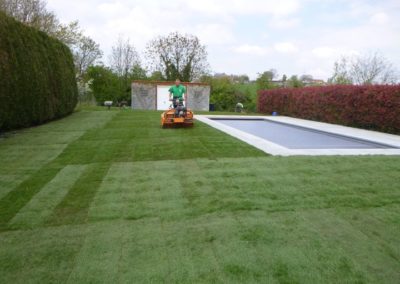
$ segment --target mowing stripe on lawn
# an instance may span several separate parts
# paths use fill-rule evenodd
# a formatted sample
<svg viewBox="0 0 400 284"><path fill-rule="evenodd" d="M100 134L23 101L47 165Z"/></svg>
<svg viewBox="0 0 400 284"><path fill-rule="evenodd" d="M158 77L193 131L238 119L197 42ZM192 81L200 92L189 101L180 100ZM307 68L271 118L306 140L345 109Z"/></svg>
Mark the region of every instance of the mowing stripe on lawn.
<svg viewBox="0 0 400 284"><path fill-rule="evenodd" d="M29 201L38 191L51 180L56 176L60 169L58 168L44 167L35 173L28 179L23 182L0 200L0 231L8 230L8 223Z"/></svg>
<svg viewBox="0 0 400 284"><path fill-rule="evenodd" d="M88 209L100 185L110 166L110 164L96 163L98 164L89 164L74 185L68 192L67 194L54 210L52 215L46 223L46 224L51 225L76 224L81 224L87 222Z"/></svg>
<svg viewBox="0 0 400 284"><path fill-rule="evenodd" d="M76 259L75 265L67 282L72 283L128 283L132 282L141 283L179 283L224 282L218 266L218 259L213 259L213 247L212 240L203 227L188 223L163 222L158 219L152 219L128 221L98 222L89 226L88 233L83 246ZM204 242L210 245L204 250Z"/></svg>
<svg viewBox="0 0 400 284"><path fill-rule="evenodd" d="M183 207L183 201L180 195L180 186L176 168L177 161L160 161L156 162L115 163L114 163L110 169L102 183L90 208L89 215L90 220L93 221L124 218L134 220L143 218L156 217L169 218L180 214Z"/></svg>
<svg viewBox="0 0 400 284"><path fill-rule="evenodd" d="M30 133L23 133L28 130L20 130L16 135L12 135L1 144L3 147L0 155L9 165L3 163L0 169L4 173L14 173L16 169L40 169L36 172L34 172L26 179L17 185L12 189L6 189L0 201L0 232L8 229L7 224L45 184L52 180L61 168L68 164L60 160L60 154L67 149L65 148L68 144L35 145L20 145L19 141L21 136L29 137ZM74 113L74 114L62 120L58 120L29 130L35 133L39 131L49 136L49 140L58 131L67 132L72 131L71 137L65 137L65 142L73 143L82 134L86 131L95 127L102 127L115 116L117 112L83 112ZM14 145L15 140L18 144ZM77 121L81 123L73 123ZM78 131L80 135L76 135ZM41 141L45 141L45 137Z"/></svg>
<svg viewBox="0 0 400 284"><path fill-rule="evenodd" d="M181 193L185 201L185 205L190 211L190 217L199 216L208 210L204 207L208 207L210 200L210 196L216 196L218 188L215 187L212 182L204 176L204 170L199 166L200 159L194 160L185 160L179 163L179 179L181 187Z"/></svg>
<svg viewBox="0 0 400 284"><path fill-rule="evenodd" d="M370 239L374 243L380 246L380 251L384 252L400 265L400 242L398 225L396 228L395 224L399 224L400 208L400 204L390 205L362 210L352 209L336 211L336 215L350 223L355 228L360 231ZM398 272L400 272L399 268Z"/></svg>
<svg viewBox="0 0 400 284"><path fill-rule="evenodd" d="M20 230L4 232L0 233L0 283L65 283L71 271L74 267L76 257L79 253L83 245L88 229L86 225L77 226L41 227L37 229L27 230Z"/></svg>
<svg viewBox="0 0 400 284"><path fill-rule="evenodd" d="M64 168L26 204L10 222L12 228L21 228L28 227L32 228L40 225L44 223L52 213L53 210L57 205L65 196L80 176L87 166L84 165L69 165Z"/></svg>
<svg viewBox="0 0 400 284"><path fill-rule="evenodd" d="M21 135L16 137L12 136L0 142L0 200L27 180L29 184L29 179L40 169L44 167L48 167L52 161L64 150L67 144L53 144L47 145L29 144L31 145L24 144L20 144L19 141L24 139L30 141L30 138L25 137L28 135ZM58 166L51 164L52 168L59 168L63 167L62 165ZM20 137L20 136L24 136L24 138Z"/></svg>
<svg viewBox="0 0 400 284"><path fill-rule="evenodd" d="M111 223L107 224L99 223L98 224L90 225L89 228L88 233L81 249L75 260L75 265L69 276L67 283L121 283L118 281L119 275L119 269L123 243L123 236L129 235L126 232L129 227L122 223ZM106 226L107 230L103 230Z"/></svg>
<svg viewBox="0 0 400 284"><path fill-rule="evenodd" d="M181 194L181 185L179 181L178 166L180 161L167 160L165 161L134 163L133 165L136 170L136 174L131 184L135 190L128 191L125 198L129 201L126 213L126 217L130 219L136 219L147 216L156 216L163 220L180 218L185 209L184 206L184 201Z"/></svg>
<svg viewBox="0 0 400 284"><path fill-rule="evenodd" d="M26 171L22 170L20 171L16 171L12 174L0 174L0 200L11 191L14 189L26 179L29 178L30 174L29 171L25 170Z"/></svg>
<svg viewBox="0 0 400 284"><path fill-rule="evenodd" d="M317 214L310 212L304 212L303 214L310 225L309 230L320 236L324 240L326 245L330 245L336 248L337 252L352 258L351 259L350 265L357 271L363 275L368 275L368 279L356 279L359 280L366 280L371 283L396 283L400 278L400 262L389 255L383 248L381 241L376 241L354 226L347 220L338 216L330 210L320 210ZM373 266L374 273L368 273ZM369 215L371 213L364 211L365 215ZM342 276L345 271L341 271Z"/></svg>
<svg viewBox="0 0 400 284"><path fill-rule="evenodd" d="M113 164L105 175L95 195L88 211L88 216L90 221L95 220L109 219L113 219L122 218L123 212L123 205L124 201L122 197L123 191L127 188L123 188L127 181L129 175L125 175L122 177L118 174L120 171L119 167ZM130 172L130 168L128 163L126 167L120 168L126 172ZM120 178L114 178L115 175Z"/></svg>

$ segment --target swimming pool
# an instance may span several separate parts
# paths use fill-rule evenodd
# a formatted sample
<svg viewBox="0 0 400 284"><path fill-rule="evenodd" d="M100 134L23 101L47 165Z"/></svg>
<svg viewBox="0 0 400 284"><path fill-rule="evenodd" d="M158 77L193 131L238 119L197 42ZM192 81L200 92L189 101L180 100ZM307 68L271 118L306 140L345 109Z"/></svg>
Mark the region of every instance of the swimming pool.
<svg viewBox="0 0 400 284"><path fill-rule="evenodd" d="M336 134L329 133L298 126L291 125L284 123L271 121L264 119L226 119L214 118L212 119L229 126L259 137L291 149L378 149L396 148L392 146L381 144Z"/></svg>
<svg viewBox="0 0 400 284"><path fill-rule="evenodd" d="M367 155L375 154L390 155L400 155L400 136L358 129L336 125L286 117L269 117L259 116L255 117L243 116L196 116L197 119L246 142L268 153L275 155Z"/></svg>

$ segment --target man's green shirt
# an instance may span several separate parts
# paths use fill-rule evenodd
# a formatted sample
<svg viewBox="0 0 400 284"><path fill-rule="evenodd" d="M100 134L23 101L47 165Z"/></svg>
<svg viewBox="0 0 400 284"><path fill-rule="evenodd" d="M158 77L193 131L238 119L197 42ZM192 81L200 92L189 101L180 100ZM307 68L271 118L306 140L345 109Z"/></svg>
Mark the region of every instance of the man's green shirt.
<svg viewBox="0 0 400 284"><path fill-rule="evenodd" d="M186 92L186 88L182 85L180 85L178 86L175 85L171 87L170 86L169 93L173 95L173 98L176 98L183 99L183 96Z"/></svg>

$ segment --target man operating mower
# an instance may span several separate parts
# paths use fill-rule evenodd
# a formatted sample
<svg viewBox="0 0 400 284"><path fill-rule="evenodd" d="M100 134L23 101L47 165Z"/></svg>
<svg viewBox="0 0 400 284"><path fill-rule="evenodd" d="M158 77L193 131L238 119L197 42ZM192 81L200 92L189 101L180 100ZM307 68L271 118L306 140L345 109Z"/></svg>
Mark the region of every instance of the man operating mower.
<svg viewBox="0 0 400 284"><path fill-rule="evenodd" d="M184 114L185 108L183 103L184 101L184 97L186 92L186 88L182 85L180 80L176 79L175 83L176 84L169 88L170 99L173 102L173 106L175 110L175 114L176 116L180 116Z"/></svg>
<svg viewBox="0 0 400 284"><path fill-rule="evenodd" d="M185 97L187 91L185 87L181 83L179 79L177 79L172 87L170 87L168 91L169 93L169 98L172 103L173 108L171 107L167 110L161 114L161 126L164 128L169 127L176 127L180 126L185 127L192 127L194 120L194 115L191 109L188 108L184 105Z"/></svg>

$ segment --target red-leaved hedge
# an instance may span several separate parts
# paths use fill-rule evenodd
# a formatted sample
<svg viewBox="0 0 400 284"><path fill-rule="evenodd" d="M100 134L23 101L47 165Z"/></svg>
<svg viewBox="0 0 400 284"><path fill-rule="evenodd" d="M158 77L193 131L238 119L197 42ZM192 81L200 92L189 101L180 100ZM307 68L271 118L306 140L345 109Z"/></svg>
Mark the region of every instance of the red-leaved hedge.
<svg viewBox="0 0 400 284"><path fill-rule="evenodd" d="M295 88L284 88L269 90L259 91L258 96L258 112L267 114L271 114L274 111L281 115L285 115L299 118L344 125L398 134L400 134L400 85L381 85L363 86L333 85L331 86Z"/></svg>

